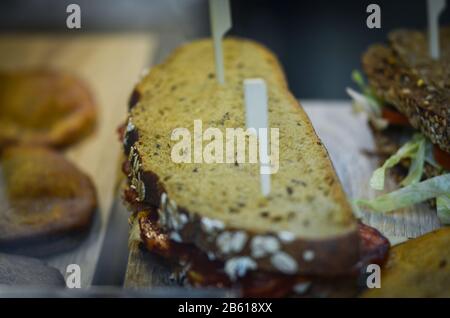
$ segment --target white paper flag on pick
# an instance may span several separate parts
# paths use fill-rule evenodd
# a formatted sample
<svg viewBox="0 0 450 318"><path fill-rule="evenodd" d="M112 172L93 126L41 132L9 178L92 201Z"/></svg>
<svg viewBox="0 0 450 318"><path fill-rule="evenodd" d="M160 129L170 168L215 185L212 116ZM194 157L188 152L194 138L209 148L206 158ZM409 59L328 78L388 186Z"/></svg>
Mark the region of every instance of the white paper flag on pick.
<svg viewBox="0 0 450 318"><path fill-rule="evenodd" d="M429 48L430 56L434 59L439 59L440 55L439 34L439 17L442 12L446 6L446 0L427 0L428 14L428 34Z"/></svg>
<svg viewBox="0 0 450 318"><path fill-rule="evenodd" d="M268 140L268 104L267 89L265 81L261 79L246 79L244 82L244 89L246 113L246 127L255 129L258 137L260 166L260 178L262 195L266 196L269 195L271 187L271 181L270 177L271 169L269 157L268 153L269 149Z"/></svg>
<svg viewBox="0 0 450 318"><path fill-rule="evenodd" d="M220 84L225 84L224 64L223 60L222 41L224 34L230 29L232 24L231 20L230 7L229 0L209 0L210 21L214 44L215 56L215 62L217 78Z"/></svg>

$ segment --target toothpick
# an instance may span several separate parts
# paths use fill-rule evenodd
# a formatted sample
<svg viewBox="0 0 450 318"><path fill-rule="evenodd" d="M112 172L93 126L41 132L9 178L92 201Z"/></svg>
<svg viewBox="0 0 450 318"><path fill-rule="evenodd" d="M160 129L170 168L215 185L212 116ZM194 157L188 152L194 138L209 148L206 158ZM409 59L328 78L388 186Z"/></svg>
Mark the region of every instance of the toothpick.
<svg viewBox="0 0 450 318"><path fill-rule="evenodd" d="M446 6L446 0L427 0L428 16L428 30L429 52L431 57L436 60L440 58L439 27L439 17L442 12Z"/></svg>
<svg viewBox="0 0 450 318"><path fill-rule="evenodd" d="M271 189L271 180L270 176L271 168L268 153L268 104L267 89L265 81L262 79L246 79L244 82L244 89L246 112L246 127L255 129L258 137L260 168L260 179L261 191L264 196L269 196Z"/></svg>
<svg viewBox="0 0 450 318"><path fill-rule="evenodd" d="M214 44L215 56L216 75L218 80L220 84L224 84L225 80L224 63L223 58L222 43L223 37L227 31L231 28L232 24L231 20L229 0L209 0L210 21Z"/></svg>

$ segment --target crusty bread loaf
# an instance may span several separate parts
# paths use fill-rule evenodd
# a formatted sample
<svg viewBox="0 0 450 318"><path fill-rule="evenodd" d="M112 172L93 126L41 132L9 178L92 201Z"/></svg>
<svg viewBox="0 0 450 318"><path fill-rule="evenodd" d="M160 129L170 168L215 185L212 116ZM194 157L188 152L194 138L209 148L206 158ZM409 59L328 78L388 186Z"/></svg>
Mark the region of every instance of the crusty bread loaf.
<svg viewBox="0 0 450 318"><path fill-rule="evenodd" d="M444 39L450 39L450 30L444 28L441 32L443 47L441 60L435 61L429 57L426 36L421 32L400 30L390 34L390 47L378 44L370 47L363 57L363 67L371 86L379 97L396 107L400 112L407 116L412 126L420 131L443 150L450 153L450 94L448 89L450 85L450 45Z"/></svg>
<svg viewBox="0 0 450 318"><path fill-rule="evenodd" d="M307 116L289 91L279 63L269 51L256 43L246 40L230 38L224 41L224 55L227 85L221 86L216 82L214 67L213 46L210 40L200 40L179 48L166 62L154 68L137 86L131 98L129 120L124 142L131 166L130 185L137 193L137 201L160 209L160 222L174 240L193 243L207 253L213 259L217 258L227 262L225 266L241 261L255 268L286 273L338 274L350 271L357 261L359 254L356 224L349 204L324 147L316 135ZM245 128L245 108L243 98L243 79L257 77L266 80L269 97L269 127L280 129L280 164L278 173L272 175L272 191L268 197L263 197L260 192L258 164L236 164L174 163L171 159L171 148L176 143L169 138L174 128L185 127L193 132L193 120L202 119L204 129L209 127L226 128Z"/></svg>

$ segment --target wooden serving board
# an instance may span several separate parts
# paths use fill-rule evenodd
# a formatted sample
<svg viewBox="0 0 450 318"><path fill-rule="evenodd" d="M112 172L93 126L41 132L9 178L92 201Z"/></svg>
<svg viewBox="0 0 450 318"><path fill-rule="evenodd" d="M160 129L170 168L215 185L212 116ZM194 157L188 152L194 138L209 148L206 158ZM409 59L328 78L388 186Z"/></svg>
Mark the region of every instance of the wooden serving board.
<svg viewBox="0 0 450 318"><path fill-rule="evenodd" d="M64 275L68 264L78 264L81 269L81 286L86 287L91 285L104 237L113 201L116 197L118 161L121 149L116 132L118 126L125 119L129 95L142 70L152 62L157 45L156 37L151 34L85 34L74 32L73 35L52 35L6 34L0 35L0 69L47 67L73 72L85 80L92 90L97 103L98 119L96 132L81 143L67 150L66 156L92 178L97 190L99 206L97 216L88 236L79 247L69 252L47 258L48 263L58 268Z"/></svg>
<svg viewBox="0 0 450 318"><path fill-rule="evenodd" d="M375 150L373 138L364 116L357 116L352 113L349 101L336 102L307 101L302 103L313 124L317 133L322 140L328 151L334 166L345 190L350 199L363 198L373 198L378 194L369 188L369 180L373 171L379 166L378 158L365 155L365 150ZM420 204L394 213L386 214L363 213L362 218L364 222L377 228L390 239L392 244L419 236L440 227L440 224L435 211L426 204ZM174 283L170 281L170 271L161 259L142 249L134 241L130 246L129 262L125 280L125 287L134 288L144 288L162 286ZM393 188L395 184L391 179L387 180L388 188Z"/></svg>

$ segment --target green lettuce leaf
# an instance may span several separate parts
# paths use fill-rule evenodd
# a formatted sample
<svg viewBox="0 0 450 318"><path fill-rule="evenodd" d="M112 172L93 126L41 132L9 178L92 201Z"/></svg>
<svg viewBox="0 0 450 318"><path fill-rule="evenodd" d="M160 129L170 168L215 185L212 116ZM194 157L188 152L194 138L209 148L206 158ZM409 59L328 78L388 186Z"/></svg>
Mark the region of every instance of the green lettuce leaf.
<svg viewBox="0 0 450 318"><path fill-rule="evenodd" d="M360 93L356 91L351 88L347 88L346 91L348 95L352 98L352 108L355 113L366 113L370 122L373 124L376 129L381 130L385 129L388 125L388 121L381 117L381 112L380 107L375 101Z"/></svg>
<svg viewBox="0 0 450 318"><path fill-rule="evenodd" d="M409 206L435 198L439 198L438 202L441 209L439 213L441 218L449 217L450 209L450 174L448 173L421 182L412 184L387 194L382 195L372 200L356 200L355 202L358 207L363 208L367 208L375 212L388 212Z"/></svg>
<svg viewBox="0 0 450 318"><path fill-rule="evenodd" d="M357 70L353 70L351 75L352 79L358 86L361 91L368 99L372 101L378 110L381 110L381 101L377 98L372 89L365 81L363 76L361 72Z"/></svg>
<svg viewBox="0 0 450 318"><path fill-rule="evenodd" d="M450 194L449 194L437 197L436 201L437 213L439 219L442 224L450 225ZM450 192L450 189L447 191Z"/></svg>
<svg viewBox="0 0 450 318"><path fill-rule="evenodd" d="M351 76L352 80L356 83L362 92L365 93L365 91L367 88L367 86L363 77L363 76L360 71L356 70L353 70L351 74Z"/></svg>
<svg viewBox="0 0 450 318"><path fill-rule="evenodd" d="M370 180L370 185L373 189L380 190L384 190L385 177L386 171L399 163L402 159L411 159L416 158L419 151L420 153L419 158L413 160L409 173L405 180L404 179L405 184L409 184L415 181L420 181L421 176L422 176L425 146L425 138L419 134L415 134L412 139L403 145L396 153L386 160L383 166L375 170Z"/></svg>
<svg viewBox="0 0 450 318"><path fill-rule="evenodd" d="M352 73L352 79L357 85L361 93L358 92L351 88L346 89L347 94L351 97L353 110L355 113L359 113L363 112L367 114L369 120L377 130L383 130L388 126L388 122L382 116L382 103L376 96L373 92L369 85L367 85L362 75L359 71L355 70Z"/></svg>
<svg viewBox="0 0 450 318"><path fill-rule="evenodd" d="M411 165L410 165L407 177L403 180L400 185L405 186L416 183L420 181L422 177L425 161L425 153L426 139L423 137L419 137L417 143L418 143L417 150L415 154L412 158Z"/></svg>

